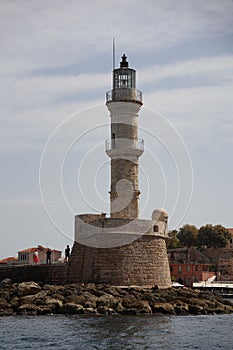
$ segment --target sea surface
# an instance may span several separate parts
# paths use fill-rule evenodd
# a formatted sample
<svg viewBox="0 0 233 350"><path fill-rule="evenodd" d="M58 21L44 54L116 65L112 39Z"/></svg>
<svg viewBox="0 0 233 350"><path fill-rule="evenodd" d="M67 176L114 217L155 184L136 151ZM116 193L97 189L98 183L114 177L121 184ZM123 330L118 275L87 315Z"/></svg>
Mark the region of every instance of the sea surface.
<svg viewBox="0 0 233 350"><path fill-rule="evenodd" d="M198 316L158 316L152 315L148 316L101 316L89 317L52 315L48 316L20 316L0 317L0 349L10 349L14 350L21 349L71 349L87 350L98 349L109 349L113 350L118 349L126 350L130 349L134 350L153 349L179 350L188 349L206 349L211 350L216 349L233 350L233 314L230 315Z"/></svg>

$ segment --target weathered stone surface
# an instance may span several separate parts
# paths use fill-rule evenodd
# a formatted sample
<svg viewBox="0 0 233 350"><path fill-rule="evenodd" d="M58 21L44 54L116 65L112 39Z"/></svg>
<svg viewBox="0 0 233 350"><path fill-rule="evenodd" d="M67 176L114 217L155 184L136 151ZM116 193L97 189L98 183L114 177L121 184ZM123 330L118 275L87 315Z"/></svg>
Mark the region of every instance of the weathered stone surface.
<svg viewBox="0 0 233 350"><path fill-rule="evenodd" d="M76 232L77 236L72 249L72 254L69 266L67 280L70 283L94 283L109 284L117 286L128 286L135 285L152 287L156 285L160 288L166 289L171 286L171 281L165 236L163 235L156 235L151 232L153 222L150 220L134 220L132 224L131 230L125 228L129 222L125 219L104 218L97 219L86 227L85 220L89 223L88 218L76 216ZM119 242L108 248L99 248L91 246L88 242L81 244L78 238L80 234L89 237L95 235L95 239L99 238L98 242L104 239L104 235L107 235L108 228L111 232L116 226L116 233L111 234L112 239L118 238ZM99 232L100 225L104 225L104 233ZM126 244L122 244L123 241L130 243ZM120 233L123 229L127 231ZM84 230L90 230L88 233ZM139 236L136 232L140 232ZM96 293L100 293L97 289Z"/></svg>
<svg viewBox="0 0 233 350"><path fill-rule="evenodd" d="M189 313L189 306L188 304L183 302L180 300L178 300L174 305L174 309L176 314L179 315L188 315Z"/></svg>
<svg viewBox="0 0 233 350"><path fill-rule="evenodd" d="M18 308L20 304L20 300L19 297L16 296L12 298L9 303L10 303L10 306L14 311L18 309L16 308Z"/></svg>
<svg viewBox="0 0 233 350"><path fill-rule="evenodd" d="M0 283L0 288L3 289L7 289L12 287L12 283L13 284L11 279L7 278L3 279Z"/></svg>
<svg viewBox="0 0 233 350"><path fill-rule="evenodd" d="M62 307L63 306L63 302L61 300L53 298L46 298L46 302L45 303L47 307L50 307L53 312L59 312L59 311Z"/></svg>
<svg viewBox="0 0 233 350"><path fill-rule="evenodd" d="M96 309L90 307L88 308L83 308L83 313L86 314L97 314L98 313Z"/></svg>
<svg viewBox="0 0 233 350"><path fill-rule="evenodd" d="M0 316L9 316L14 314L14 310L11 308L7 308L1 309L0 307Z"/></svg>
<svg viewBox="0 0 233 350"><path fill-rule="evenodd" d="M47 291L42 291L36 294L31 294L20 297L20 303L23 304L33 304L37 305L44 304L45 302L45 300L48 294Z"/></svg>
<svg viewBox="0 0 233 350"><path fill-rule="evenodd" d="M18 296L22 296L31 295L38 293L41 289L41 288L37 283L33 282L21 282L23 283L19 283L18 288Z"/></svg>
<svg viewBox="0 0 233 350"><path fill-rule="evenodd" d="M105 294L98 298L96 305L97 307L102 306L107 306L105 307L116 309L119 305L119 299L118 299L113 296L109 294Z"/></svg>
<svg viewBox="0 0 233 350"><path fill-rule="evenodd" d="M150 306L148 301L146 300L140 300L139 302L138 300L137 308L139 309L139 313L146 313L151 314L152 312L152 310Z"/></svg>
<svg viewBox="0 0 233 350"><path fill-rule="evenodd" d="M0 298L0 309L8 308L9 306L9 305L6 299L2 298Z"/></svg>
<svg viewBox="0 0 233 350"><path fill-rule="evenodd" d="M0 298L0 316L8 315L12 315L13 313L13 309L9 303L8 303L6 299L2 298Z"/></svg>
<svg viewBox="0 0 233 350"><path fill-rule="evenodd" d="M96 302L98 299L99 298L89 292L85 291L80 295L72 295L68 297L67 298L68 301L72 303L79 304L80 304L87 308L91 307L95 308L96 306Z"/></svg>
<svg viewBox="0 0 233 350"><path fill-rule="evenodd" d="M83 306L79 304L71 303L67 303L63 305L61 309L61 313L68 314L79 314L83 313Z"/></svg>
<svg viewBox="0 0 233 350"><path fill-rule="evenodd" d="M168 315L170 314L174 314L176 313L173 305L169 303L155 303L152 308L153 313L157 313L168 314Z"/></svg>
<svg viewBox="0 0 233 350"><path fill-rule="evenodd" d="M122 306L126 308L127 309L134 308L138 302L138 301L134 295L129 295L131 294L127 295L122 299Z"/></svg>
<svg viewBox="0 0 233 350"><path fill-rule="evenodd" d="M125 315L156 314L174 315L222 314L233 313L233 305L229 301L225 301L221 298L212 294L195 291L185 288L177 290L171 288L162 290L156 288L140 287L135 286L127 287L120 287L100 285L80 285L74 284L62 286L47 286L41 287L33 282L23 284L12 284L10 288L0 287L0 316L13 314L28 315L40 315L57 313L62 314L88 314L111 315L121 314Z"/></svg>
<svg viewBox="0 0 233 350"><path fill-rule="evenodd" d="M38 306L33 304L24 304L20 306L17 311L17 314L24 315L35 315L42 314L42 310L41 307Z"/></svg>

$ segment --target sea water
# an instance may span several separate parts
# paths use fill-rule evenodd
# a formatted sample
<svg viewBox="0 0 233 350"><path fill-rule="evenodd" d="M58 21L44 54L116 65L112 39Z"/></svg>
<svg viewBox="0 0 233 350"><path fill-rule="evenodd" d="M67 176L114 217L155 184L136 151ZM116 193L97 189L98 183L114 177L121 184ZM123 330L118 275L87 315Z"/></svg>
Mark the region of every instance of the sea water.
<svg viewBox="0 0 233 350"><path fill-rule="evenodd" d="M134 350L153 349L180 350L189 349L206 349L210 350L219 349L229 350L233 349L233 314L228 315L194 316L158 316L154 315L136 316L97 316L93 317L52 315L48 316L20 316L0 317L0 349L10 349L14 350L21 349L80 349L78 350L107 349L115 350L122 349L130 349Z"/></svg>

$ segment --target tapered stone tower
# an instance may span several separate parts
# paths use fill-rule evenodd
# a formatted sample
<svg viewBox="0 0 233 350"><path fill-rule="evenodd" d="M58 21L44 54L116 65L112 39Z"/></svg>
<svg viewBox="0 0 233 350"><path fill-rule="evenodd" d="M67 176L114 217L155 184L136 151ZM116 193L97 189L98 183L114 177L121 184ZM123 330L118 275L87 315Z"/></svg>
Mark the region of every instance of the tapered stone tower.
<svg viewBox="0 0 233 350"><path fill-rule="evenodd" d="M142 92L136 90L136 74L135 70L128 67L127 57L123 54L122 59L120 64L120 68L114 69L113 74L113 87L111 91L107 92L106 97L106 103L107 107L110 112L111 122L111 139L106 141L106 153L111 159L111 183L110 198L111 204L110 215L114 218L119 218L134 219L138 217L139 207L139 198L140 192L138 188L138 158L142 155L144 146L144 141L138 138L138 113L142 105Z"/></svg>
<svg viewBox="0 0 233 350"><path fill-rule="evenodd" d="M111 138L106 141L106 152L111 160L110 216L109 218L104 214L80 214L75 216L75 238L68 270L67 282L89 283L88 282L118 285L158 286L158 288L167 288L171 286L170 272L166 247L168 215L164 209L158 209L154 210L150 219L145 220L139 219L139 197L140 193L138 185L138 161L144 150L144 142L138 138L138 114L142 104L142 93L136 90L136 72L128 66L127 58L124 54L119 68L113 70L113 86L111 91L107 92L106 99L106 105L110 113L111 121Z"/></svg>

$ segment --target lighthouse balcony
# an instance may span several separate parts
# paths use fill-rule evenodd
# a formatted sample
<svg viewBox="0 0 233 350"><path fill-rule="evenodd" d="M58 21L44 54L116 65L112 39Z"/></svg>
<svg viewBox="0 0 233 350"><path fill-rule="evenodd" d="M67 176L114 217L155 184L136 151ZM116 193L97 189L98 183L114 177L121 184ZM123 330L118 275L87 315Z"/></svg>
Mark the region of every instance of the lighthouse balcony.
<svg viewBox="0 0 233 350"><path fill-rule="evenodd" d="M140 139L131 139L117 138L115 139L110 139L105 141L105 150L109 157L114 158L119 158L123 157L130 158L137 158L141 156L144 151L144 140Z"/></svg>
<svg viewBox="0 0 233 350"><path fill-rule="evenodd" d="M142 92L133 88L118 88L120 89L115 89L111 90L106 93L106 103L113 102L129 102L140 103L138 104L142 105Z"/></svg>

